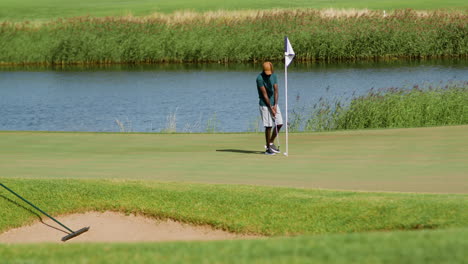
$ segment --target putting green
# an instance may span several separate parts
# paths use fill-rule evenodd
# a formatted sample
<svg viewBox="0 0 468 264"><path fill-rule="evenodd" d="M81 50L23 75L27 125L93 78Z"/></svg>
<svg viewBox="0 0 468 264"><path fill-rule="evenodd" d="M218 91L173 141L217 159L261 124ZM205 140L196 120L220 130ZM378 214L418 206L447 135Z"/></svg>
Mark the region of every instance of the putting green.
<svg viewBox="0 0 468 264"><path fill-rule="evenodd" d="M290 134L289 158L282 155L270 156L262 154L263 134L152 134L11 132L0 132L0 176L10 178L94 178L131 179L167 181L211 183L248 184L313 188L378 191L453 193L468 193L468 126L332 132L326 133Z"/></svg>

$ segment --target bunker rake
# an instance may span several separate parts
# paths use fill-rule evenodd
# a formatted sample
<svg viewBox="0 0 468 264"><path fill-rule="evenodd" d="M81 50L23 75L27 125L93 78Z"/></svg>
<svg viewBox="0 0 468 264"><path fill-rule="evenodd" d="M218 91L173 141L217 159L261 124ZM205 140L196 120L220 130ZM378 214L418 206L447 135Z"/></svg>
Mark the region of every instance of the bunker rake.
<svg viewBox="0 0 468 264"><path fill-rule="evenodd" d="M27 203L31 206L45 215L70 232L60 240L64 242L70 239L80 235L86 232L91 228L89 227L84 227L76 231L74 231L63 224L42 210L16 193L12 190L6 186L4 184L0 183L1 186L22 200Z"/></svg>

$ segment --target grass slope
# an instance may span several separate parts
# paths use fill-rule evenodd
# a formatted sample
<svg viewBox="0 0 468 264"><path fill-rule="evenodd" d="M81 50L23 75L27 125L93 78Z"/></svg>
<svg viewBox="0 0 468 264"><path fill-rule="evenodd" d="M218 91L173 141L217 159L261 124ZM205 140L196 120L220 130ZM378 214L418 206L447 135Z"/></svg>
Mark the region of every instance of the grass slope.
<svg viewBox="0 0 468 264"><path fill-rule="evenodd" d="M457 264L466 263L468 242L468 229L453 229L449 230L409 232L396 232L361 234L346 234L311 236L292 238L280 238L265 240L204 242L200 243L188 243L182 242L172 243L120 244L105 244L31 245L0 245L0 254L4 263L102 263L242 263L370 263L375 264L386 263L437 264L444 263Z"/></svg>
<svg viewBox="0 0 468 264"><path fill-rule="evenodd" d="M0 132L0 176L8 178L57 178L130 179L211 183L248 184L356 190L460 193L468 193L468 152L468 126L397 129L290 134L290 157L279 155L271 157L262 154L264 136L260 134L165 134L79 133L16 132Z"/></svg>
<svg viewBox="0 0 468 264"><path fill-rule="evenodd" d="M352 232L425 229L455 227L468 227L468 195L454 194L416 194L348 192L233 185L210 185L129 181L64 180L10 179L0 178L1 182L52 215L56 215L94 210L101 211L107 210L143 214L156 218L171 219L197 224L207 224L217 228L239 233L263 234L268 236L285 235L337 233L347 233ZM2 188L0 192L0 205L2 209L2 217L0 221L0 232L13 227L18 227L37 219L38 215L33 213L17 198Z"/></svg>
<svg viewBox="0 0 468 264"><path fill-rule="evenodd" d="M162 12L167 13L179 10L187 10L204 11L224 9L222 10L228 10L286 8L355 8L384 9L388 10L409 8L418 9L429 9L448 8L459 9L468 7L466 1L458 0L443 1L437 0L419 0L405 1L399 0L367 1L333 0L335 1L307 0L284 1L276 0L254 1L241 0L235 1L197 0L175 0L171 1L153 0L138 0L134 1L118 0L105 0L95 1L91 0L71 1L37 0L0 0L0 20L27 20L48 19L60 17L67 17L91 15L92 16L116 16L125 15L130 13L136 15L145 15L157 12Z"/></svg>

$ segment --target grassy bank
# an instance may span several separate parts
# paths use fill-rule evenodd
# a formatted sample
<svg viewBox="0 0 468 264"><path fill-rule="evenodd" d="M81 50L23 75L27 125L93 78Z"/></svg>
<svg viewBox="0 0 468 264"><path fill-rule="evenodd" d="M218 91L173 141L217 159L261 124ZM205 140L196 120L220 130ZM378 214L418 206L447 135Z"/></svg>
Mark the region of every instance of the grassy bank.
<svg viewBox="0 0 468 264"><path fill-rule="evenodd" d="M30 200L35 201L38 206L54 215L95 210L100 211L110 210L128 213L140 213L152 217L165 219L167 218L195 224L207 224L217 228L239 233L261 234L269 236L307 234L342 233L373 231L428 229L468 226L468 195L381 193L348 192L233 185L211 185L126 181L68 180L10 179L2 178L1 182ZM17 198L2 188L0 199L2 214L0 221L0 232L13 227L21 226L38 218Z"/></svg>
<svg viewBox="0 0 468 264"><path fill-rule="evenodd" d="M442 263L459 264L466 263L466 255L468 228L446 230L407 232L396 232L307 236L295 238L279 238L264 240L207 242L199 243L194 242L127 244L78 244L56 245L47 244L37 245L0 245L0 254L6 263L45 263L49 264L62 263L152 263L158 262L171 263L293 263L358 263L381 264L403 263L420 264L438 264Z"/></svg>
<svg viewBox="0 0 468 264"><path fill-rule="evenodd" d="M141 17L75 18L42 23L32 22L11 23L7 21L0 25L0 64L85 64L130 63L193 62L241 62L269 60L283 60L283 37L288 34L297 54L296 61L326 61L371 60L399 58L461 57L465 59L468 53L466 17L464 12L420 12L405 10L390 12L385 17L381 11L349 12L335 14L314 10L275 10L267 11L226 12L205 14L193 13Z"/></svg>
<svg viewBox="0 0 468 264"><path fill-rule="evenodd" d="M278 238L266 240L234 241L196 243L184 243L106 244L31 245L0 245L0 254L7 263L127 263L131 262L146 263L162 262L167 263L294 263L370 263L374 264L387 263L408 263L415 264L466 263L466 255L468 228L446 230L407 232L393 232L362 234L345 234L310 236L306 236L294 238Z"/></svg>
<svg viewBox="0 0 468 264"><path fill-rule="evenodd" d="M468 83L449 84L444 87L424 87L414 86L411 90L399 88L382 89L377 91L371 90L368 94L353 99L349 105L343 105L339 100L332 102L322 100L315 105L312 110L304 109L294 109L292 117L292 130L318 131L352 129L417 127L468 124L468 109L466 105L468 101ZM309 112L310 114L303 114Z"/></svg>
<svg viewBox="0 0 468 264"><path fill-rule="evenodd" d="M289 134L289 157L279 155L271 157L263 154L264 135L260 133L254 134L174 134L76 133L19 132L0 132L0 176L11 178L49 178L101 179L106 178L232 184L246 184L355 190L456 193L466 193L468 189L467 170L468 126L409 129L396 129Z"/></svg>
<svg viewBox="0 0 468 264"><path fill-rule="evenodd" d="M423 10L427 10L443 8L448 9L459 9L468 8L467 2L460 0L443 1L437 0L387 1L357 1L337 0L331 1L309 0L297 0L288 2L277 0L267 0L259 2L243 0L231 1L199 0L183 1L185 0L162 1L140 0L129 1L121 0L102 0L98 1L86 0L82 0L79 5L70 1L38 0L0 0L0 20L28 20L49 19L61 17L88 16L87 15L96 17L109 16L119 16L131 14L139 16L151 14L155 12L169 13L181 10L193 10L199 12L222 10L235 10L256 9L261 10L279 8L337 8L380 9L389 10L409 8Z"/></svg>

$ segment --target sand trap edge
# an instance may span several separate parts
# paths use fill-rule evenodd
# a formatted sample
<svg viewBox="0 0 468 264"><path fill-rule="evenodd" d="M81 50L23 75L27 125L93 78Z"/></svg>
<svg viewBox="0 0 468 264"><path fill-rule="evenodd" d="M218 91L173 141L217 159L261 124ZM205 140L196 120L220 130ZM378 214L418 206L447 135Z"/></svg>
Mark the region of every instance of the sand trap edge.
<svg viewBox="0 0 468 264"><path fill-rule="evenodd" d="M75 231L84 227L90 226L90 230L76 237L69 240L64 243L121 242L123 243L134 242L192 241L224 240L241 239L250 239L263 238L259 235L254 235L238 234L214 228L208 225L194 225L171 220L162 220L134 214L127 215L119 212L108 211L102 212L91 211L84 213L72 214L68 214L57 216L56 219L70 228ZM46 217L42 217L43 222L36 220L32 224L8 230L0 234L0 243L14 244L31 243L62 243L61 238L68 234L64 228Z"/></svg>

